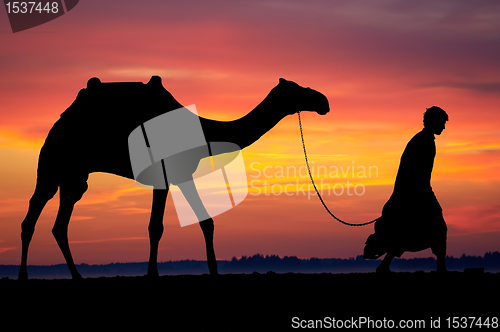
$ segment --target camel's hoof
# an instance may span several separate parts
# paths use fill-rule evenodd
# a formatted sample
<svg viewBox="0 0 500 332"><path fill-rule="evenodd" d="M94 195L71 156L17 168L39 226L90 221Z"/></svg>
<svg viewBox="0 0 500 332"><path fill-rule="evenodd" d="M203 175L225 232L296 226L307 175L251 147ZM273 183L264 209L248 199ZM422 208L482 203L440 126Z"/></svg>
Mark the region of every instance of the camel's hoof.
<svg viewBox="0 0 500 332"><path fill-rule="evenodd" d="M78 273L74 273L76 274L72 274L72 279L75 280L83 280L83 277Z"/></svg>
<svg viewBox="0 0 500 332"><path fill-rule="evenodd" d="M377 267L376 272L378 274L389 274L393 272L387 267L379 267L381 266Z"/></svg>
<svg viewBox="0 0 500 332"><path fill-rule="evenodd" d="M157 270L151 271L148 270L147 274L144 276L151 279L157 279L159 278L159 274Z"/></svg>

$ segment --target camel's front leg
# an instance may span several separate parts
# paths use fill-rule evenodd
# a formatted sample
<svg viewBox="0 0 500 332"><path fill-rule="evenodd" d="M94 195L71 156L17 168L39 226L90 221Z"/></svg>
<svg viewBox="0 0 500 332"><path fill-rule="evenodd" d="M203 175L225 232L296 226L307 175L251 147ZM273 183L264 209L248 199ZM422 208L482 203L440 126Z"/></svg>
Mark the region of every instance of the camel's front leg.
<svg viewBox="0 0 500 332"><path fill-rule="evenodd" d="M167 197L168 195L168 189L162 189L160 190L153 190L153 200L150 221L148 229L149 233L150 241L150 256L149 260L147 276L150 277L158 277L159 275L157 267L157 259L159 242L162 236L164 228L163 225L163 219Z"/></svg>
<svg viewBox="0 0 500 332"><path fill-rule="evenodd" d="M208 213L200 197L193 181L188 181L179 185L179 187L186 199L192 208L200 223L205 240L208 267L211 275L217 275L218 273L216 258L213 242L214 230L214 224L213 220Z"/></svg>
<svg viewBox="0 0 500 332"><path fill-rule="evenodd" d="M214 230L214 223L212 218L201 221L200 224L205 239L206 249L207 260L209 271L211 275L218 275L218 269L216 259L213 242Z"/></svg>

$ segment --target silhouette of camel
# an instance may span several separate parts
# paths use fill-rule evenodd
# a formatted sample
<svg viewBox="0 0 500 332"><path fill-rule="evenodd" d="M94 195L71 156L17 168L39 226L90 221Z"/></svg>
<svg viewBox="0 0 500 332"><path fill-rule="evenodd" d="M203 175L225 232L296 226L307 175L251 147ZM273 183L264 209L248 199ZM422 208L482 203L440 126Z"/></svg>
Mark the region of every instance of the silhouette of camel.
<svg viewBox="0 0 500 332"><path fill-rule="evenodd" d="M409 141L402 155L392 195L383 208L382 215L375 223L375 233L370 235L367 240L363 256L369 259L376 259L386 254L376 271L380 273L390 272L389 266L393 259L402 255L404 251L419 251L430 248L437 258L437 271L446 271L445 258L446 253L447 227L442 214L442 209L432 189L430 182L436 152L435 135L440 135L445 128L445 124L448 120L448 116L445 111L437 106L427 108L424 114L424 128Z"/></svg>
<svg viewBox="0 0 500 332"><path fill-rule="evenodd" d="M147 84L140 82L103 83L97 78L92 78L88 81L86 89L82 89L71 106L62 113L60 118L52 127L41 149L38 163L36 187L30 200L27 214L21 225L22 253L18 279L27 279L27 260L28 248L33 235L36 223L45 205L56 193L59 188L60 205L52 232L62 252L73 279L81 278L74 264L68 241L68 226L75 203L80 200L88 187L87 180L91 172L106 172L134 180L128 148L128 137L131 132L146 121L166 112L178 109L183 106L163 87L160 76L153 76ZM207 142L226 142L233 143L243 149L256 141L286 116L301 111L313 111L323 115L329 112L328 100L324 95L310 88L304 88L291 81L280 79L278 85L274 87L262 102L246 115L233 121L220 121L199 117ZM158 277L157 262L158 245L163 233L163 217L168 191L168 185L166 189L153 189L153 202L148 230L150 239L150 255L147 276ZM214 224L211 217L199 222L205 239L207 260L210 274L217 275L217 266L213 244ZM201 203L196 188L193 186L179 187L192 206ZM192 175L200 159L192 161L185 167Z"/></svg>

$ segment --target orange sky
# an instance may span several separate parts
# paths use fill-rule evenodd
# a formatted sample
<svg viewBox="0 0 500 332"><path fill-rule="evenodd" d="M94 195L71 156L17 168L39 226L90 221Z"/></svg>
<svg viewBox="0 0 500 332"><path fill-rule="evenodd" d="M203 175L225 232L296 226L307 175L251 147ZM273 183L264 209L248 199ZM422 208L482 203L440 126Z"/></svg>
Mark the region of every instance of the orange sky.
<svg viewBox="0 0 500 332"><path fill-rule="evenodd" d="M81 1L71 12L49 23L13 35L4 10L0 10L0 212L0 264L18 264L20 255L20 226L35 184L38 152L49 129L91 76L97 76L103 81L148 81L151 75L162 75L164 86L184 105L196 104L200 116L225 120L236 118L252 110L283 77L325 93L333 110L327 115L302 114L310 161L317 167L376 167L378 177L323 177L323 183L364 185L364 195L325 195L325 200L339 217L355 223L377 218L390 194L401 154L408 140L421 129L424 109L436 104L448 112L450 120L444 133L436 139L437 151L432 186L442 206L449 230L448 255L479 255L499 249L500 225L500 156L500 75L500 4L494 2L420 1L416 2L382 1L271 1L235 2L95 1ZM257 254L295 255L301 257L353 257L362 253L364 242L374 227L348 228L329 218L317 198L298 192L265 195L264 188L295 188L296 181L308 188L307 176L280 176L279 169L304 166L297 116L289 116L243 153L250 187L248 198L234 209L215 218L215 249L219 259ZM147 228L152 192L137 187L132 181L105 174L91 174L88 191L75 209L69 235L76 263L98 263L147 261L149 251ZM170 197L164 221L166 229L160 245L159 261L205 258L203 238L197 225L180 228ZM44 208L30 249L29 264L56 264L64 261L50 232L58 208L57 196ZM402 257L430 256L430 250ZM271 177L257 176L266 168Z"/></svg>

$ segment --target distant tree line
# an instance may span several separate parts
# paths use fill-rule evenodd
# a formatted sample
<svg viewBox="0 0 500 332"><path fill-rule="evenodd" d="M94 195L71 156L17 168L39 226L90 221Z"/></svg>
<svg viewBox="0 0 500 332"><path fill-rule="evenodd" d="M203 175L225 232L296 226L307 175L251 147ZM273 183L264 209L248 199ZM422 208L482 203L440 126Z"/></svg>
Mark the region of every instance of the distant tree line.
<svg viewBox="0 0 500 332"><path fill-rule="evenodd" d="M249 257L243 256L240 258L233 257L230 261L225 261L222 266L224 269L237 271L257 269L261 271L267 269L276 272L329 272L335 273L350 272L366 272L373 271L380 264L380 260L366 260L360 255L355 258L344 259L334 258L319 258L301 259L294 256L290 256L280 257L276 255L265 255L257 254ZM469 268L483 268L487 271L492 272L500 272L500 252L486 252L483 256L468 256L464 254L458 258L451 256L447 256L446 261L449 270L463 270ZM401 270L415 271L418 270L434 270L436 267L436 260L432 257L427 258L395 259L391 267L394 271Z"/></svg>
<svg viewBox="0 0 500 332"><path fill-rule="evenodd" d="M255 254L251 256L234 257L230 260L218 260L219 272L223 274L234 273L251 273L255 272L262 273L272 272L279 273L337 273L374 272L376 267L380 264L380 260L366 260L361 256L346 259L334 258L314 258L304 259L293 256L284 256ZM114 263L102 265L79 264L78 269L84 277L95 277L136 276L145 275L147 271L147 263ZM500 272L500 252L486 252L483 256L469 256L464 254L457 258L450 256L446 257L447 268L452 271L462 271L466 269L483 268L487 272ZM208 273L206 261L192 260L183 260L158 263L159 275L198 274ZM402 271L414 272L419 270L428 271L436 270L436 260L431 257L427 258L395 259L391 266L392 271ZM44 278L48 279L61 278L70 278L66 264L47 266L29 266L28 271L31 278ZM0 278L16 278L19 270L19 265L0 265Z"/></svg>

